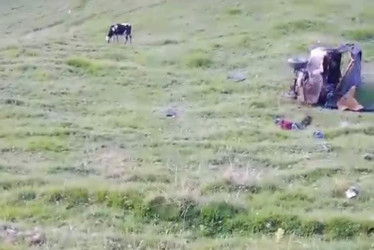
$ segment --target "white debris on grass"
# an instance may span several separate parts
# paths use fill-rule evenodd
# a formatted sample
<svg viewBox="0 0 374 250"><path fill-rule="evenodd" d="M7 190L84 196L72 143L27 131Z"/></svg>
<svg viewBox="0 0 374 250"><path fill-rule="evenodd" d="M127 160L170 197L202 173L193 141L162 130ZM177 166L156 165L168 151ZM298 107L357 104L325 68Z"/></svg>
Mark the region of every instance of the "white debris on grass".
<svg viewBox="0 0 374 250"><path fill-rule="evenodd" d="M358 196L359 192L358 188L354 187L350 187L350 189L349 187L345 193L347 198L350 199L354 198Z"/></svg>

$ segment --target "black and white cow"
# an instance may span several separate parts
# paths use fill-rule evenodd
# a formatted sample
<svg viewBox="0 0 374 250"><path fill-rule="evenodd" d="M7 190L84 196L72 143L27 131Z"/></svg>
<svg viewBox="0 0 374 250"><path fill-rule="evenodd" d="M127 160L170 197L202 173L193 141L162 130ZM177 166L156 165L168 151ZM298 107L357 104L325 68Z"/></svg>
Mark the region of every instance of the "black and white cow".
<svg viewBox="0 0 374 250"><path fill-rule="evenodd" d="M118 41L118 36L124 36L124 41L126 45L129 39L131 44L132 42L132 28L131 24L127 23L122 23L120 24L115 24L111 25L107 36L106 35L106 40L108 43L115 38L117 39L117 43Z"/></svg>

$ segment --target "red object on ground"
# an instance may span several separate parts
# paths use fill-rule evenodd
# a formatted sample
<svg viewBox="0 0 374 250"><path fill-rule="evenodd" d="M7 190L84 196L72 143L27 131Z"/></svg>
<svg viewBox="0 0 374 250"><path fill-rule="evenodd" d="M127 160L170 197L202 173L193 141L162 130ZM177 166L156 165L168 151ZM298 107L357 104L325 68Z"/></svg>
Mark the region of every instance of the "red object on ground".
<svg viewBox="0 0 374 250"><path fill-rule="evenodd" d="M292 123L291 121L282 119L279 123L279 125L282 129L287 130L291 130L292 128L293 121Z"/></svg>

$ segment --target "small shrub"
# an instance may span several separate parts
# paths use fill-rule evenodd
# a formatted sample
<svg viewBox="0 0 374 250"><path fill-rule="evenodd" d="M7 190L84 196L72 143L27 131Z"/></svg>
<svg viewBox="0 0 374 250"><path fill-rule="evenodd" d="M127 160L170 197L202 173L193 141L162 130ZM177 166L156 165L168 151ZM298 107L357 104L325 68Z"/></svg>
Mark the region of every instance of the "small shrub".
<svg viewBox="0 0 374 250"><path fill-rule="evenodd" d="M170 199L168 199L162 196L156 196L147 201L144 210L145 214L143 215L147 218L155 219L159 219L165 221L170 221L178 219L180 214L180 207L178 203Z"/></svg>
<svg viewBox="0 0 374 250"><path fill-rule="evenodd" d="M25 190L21 192L18 195L18 201L28 201L36 199L36 192L32 190Z"/></svg>
<svg viewBox="0 0 374 250"><path fill-rule="evenodd" d="M302 236L310 237L316 235L322 235L324 234L325 226L326 225L321 222L312 220L306 220L308 221L303 221L301 227Z"/></svg>
<svg viewBox="0 0 374 250"><path fill-rule="evenodd" d="M272 233L276 232L278 228L282 228L284 229L286 233L291 233L300 234L301 232L301 221L299 217L291 215L280 215L274 214L276 215L265 215L255 216L253 219L253 224L251 225L251 229L252 233L266 233L264 234Z"/></svg>
<svg viewBox="0 0 374 250"><path fill-rule="evenodd" d="M211 66L213 62L210 57L206 53L198 52L193 52L192 54L187 57L186 63L188 67L193 68L207 68Z"/></svg>
<svg viewBox="0 0 374 250"><path fill-rule="evenodd" d="M68 205L68 207L75 207L73 206L88 204L89 202L89 194L87 189L83 188L68 188L70 189L59 190L55 190L47 194L47 199L49 202L56 203L66 202Z"/></svg>
<svg viewBox="0 0 374 250"><path fill-rule="evenodd" d="M68 59L66 62L67 65L79 70L81 70L86 73L92 75L96 76L99 75L99 72L101 68L100 65L89 59L83 58L70 58L72 59Z"/></svg>
<svg viewBox="0 0 374 250"><path fill-rule="evenodd" d="M190 226L199 225L200 223L201 211L199 205L193 200L188 198L184 198L181 202L180 207L180 218L183 222Z"/></svg>
<svg viewBox="0 0 374 250"><path fill-rule="evenodd" d="M47 200L50 202L54 203L58 203L62 202L65 198L65 197L64 193L60 190L56 190L54 191L50 192L52 193L47 194Z"/></svg>
<svg viewBox="0 0 374 250"><path fill-rule="evenodd" d="M361 227L360 223L357 223L350 220L346 218L334 218L327 223L327 229L329 236L333 239L350 239L359 234Z"/></svg>
<svg viewBox="0 0 374 250"><path fill-rule="evenodd" d="M249 230L250 226L249 225L251 222L248 215L241 214L227 220L226 222L227 226L231 233L238 234L242 233L247 233L251 230Z"/></svg>
<svg viewBox="0 0 374 250"><path fill-rule="evenodd" d="M99 203L104 204L109 207L120 208L120 209L129 210L135 210L133 211L138 212L137 210L141 209L143 204L143 197L139 192L131 190L121 191L114 191L100 190L96 192L95 191L93 199L95 203Z"/></svg>
<svg viewBox="0 0 374 250"><path fill-rule="evenodd" d="M75 58L67 60L67 65L78 68L82 68L86 69L91 67L92 65L92 64L89 60L81 58Z"/></svg>
<svg viewBox="0 0 374 250"><path fill-rule="evenodd" d="M201 221L203 226L202 228L202 232L204 236L213 236L217 234L225 234L230 233L231 229L226 222L237 214L242 210L229 203L225 202L214 202L201 207Z"/></svg>
<svg viewBox="0 0 374 250"><path fill-rule="evenodd" d="M69 204L69 205L73 206L87 204L89 203L89 194L87 189L85 188L75 188L68 190L66 193L67 200Z"/></svg>

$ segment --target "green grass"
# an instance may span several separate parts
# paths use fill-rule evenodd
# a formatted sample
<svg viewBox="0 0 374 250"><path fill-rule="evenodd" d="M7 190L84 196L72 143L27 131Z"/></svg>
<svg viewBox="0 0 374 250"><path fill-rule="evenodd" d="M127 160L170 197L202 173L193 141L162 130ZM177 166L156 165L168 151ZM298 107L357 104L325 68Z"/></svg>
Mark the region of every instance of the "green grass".
<svg viewBox="0 0 374 250"><path fill-rule="evenodd" d="M30 229L36 226L47 233L47 243L34 249L307 249L373 249L374 176L373 161L364 160L364 154L374 153L373 115L368 113L339 112L299 106L281 97L292 80L292 71L285 63L292 54L306 53L308 47L316 42L337 43L347 40L361 42L365 61L364 71L369 72L373 64L373 30L368 25L374 18L371 1L319 0L315 2L270 0L264 1L159 1L155 0L123 1L75 0L68 5L63 1L47 1L5 0L0 5L0 27L5 35L0 42L0 192L0 223L14 223ZM107 44L104 39L111 22L132 22L134 29L133 45ZM310 114L314 123L304 131L281 131L273 122L278 114L297 121ZM236 69L245 70L248 80L238 83L227 80L228 73ZM358 185L361 191L358 199L346 200L344 191L351 185ZM29 249L25 246L5 242L0 239L0 249ZM312 136L316 129L324 130L326 140L316 140ZM178 112L177 118L166 117L165 111L173 106ZM275 234L280 227L286 233L278 239Z"/></svg>

